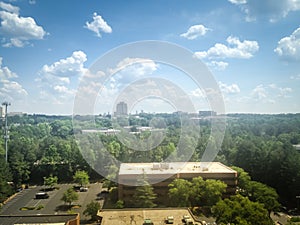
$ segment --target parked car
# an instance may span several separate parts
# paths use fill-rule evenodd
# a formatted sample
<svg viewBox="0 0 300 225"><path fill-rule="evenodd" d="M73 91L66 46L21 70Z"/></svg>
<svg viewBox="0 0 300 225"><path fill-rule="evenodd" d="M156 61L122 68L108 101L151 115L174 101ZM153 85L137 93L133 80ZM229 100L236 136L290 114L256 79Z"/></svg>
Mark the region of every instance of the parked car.
<svg viewBox="0 0 300 225"><path fill-rule="evenodd" d="M39 192L35 194L35 198L38 199L45 199L49 198L49 195L45 192Z"/></svg>
<svg viewBox="0 0 300 225"><path fill-rule="evenodd" d="M145 219L143 225L154 225L151 219Z"/></svg>
<svg viewBox="0 0 300 225"><path fill-rule="evenodd" d="M193 224L193 220L191 219L189 215L184 215L182 220L184 224L188 225L192 225Z"/></svg>
<svg viewBox="0 0 300 225"><path fill-rule="evenodd" d="M80 190L80 192L87 192L88 190L88 188L86 187L81 187Z"/></svg>
<svg viewBox="0 0 300 225"><path fill-rule="evenodd" d="M168 216L166 219L166 223L169 224L173 224L174 222L174 217L172 216Z"/></svg>

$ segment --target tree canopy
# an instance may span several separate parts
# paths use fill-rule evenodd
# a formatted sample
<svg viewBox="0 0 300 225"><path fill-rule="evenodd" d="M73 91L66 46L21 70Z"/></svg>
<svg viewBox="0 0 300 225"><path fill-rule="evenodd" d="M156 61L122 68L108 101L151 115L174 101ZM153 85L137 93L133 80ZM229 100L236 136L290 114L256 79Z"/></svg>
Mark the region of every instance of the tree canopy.
<svg viewBox="0 0 300 225"><path fill-rule="evenodd" d="M214 217L216 218L216 223L224 225L229 224L252 225L260 224L261 225L272 225L273 221L269 218L268 213L261 203L255 202L250 201L247 197L244 197L240 195L236 195L226 199L219 201L216 205L212 207L212 212Z"/></svg>
<svg viewBox="0 0 300 225"><path fill-rule="evenodd" d="M89 176L87 172L85 171L78 170L78 172L77 170L74 176L73 175L74 182L80 184L80 186L83 186L88 184L89 182Z"/></svg>
<svg viewBox="0 0 300 225"><path fill-rule="evenodd" d="M64 192L62 198L60 199L66 203L64 204L68 203L70 205L73 203L71 202L77 201L79 199L79 195L78 194L73 188L70 188L68 189Z"/></svg>

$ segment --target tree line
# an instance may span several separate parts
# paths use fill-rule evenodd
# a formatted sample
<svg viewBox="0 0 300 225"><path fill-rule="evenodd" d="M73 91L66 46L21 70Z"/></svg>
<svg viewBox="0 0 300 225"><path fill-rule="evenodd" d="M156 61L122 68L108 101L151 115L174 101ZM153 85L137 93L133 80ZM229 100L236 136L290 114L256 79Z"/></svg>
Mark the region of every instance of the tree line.
<svg viewBox="0 0 300 225"><path fill-rule="evenodd" d="M8 159L8 163L5 162L4 140L0 137L0 202L22 184L43 182L43 178L50 175L57 176L60 182L70 182L75 171L80 170L87 171L92 179L101 179L95 171L98 167L105 168L108 174L113 177L117 171L109 167L110 163L102 153L106 151L121 162L160 162L175 159L179 161L186 158L185 154L191 154L190 161L200 161L208 141L214 142L210 136L211 128L209 119L200 121L200 134L195 135L193 130L183 134L186 149L181 152L175 150L181 139L181 125L182 117L178 114L148 114L144 113L136 117L132 116L124 123L134 128L138 126L149 126L155 117L162 118L166 125L164 137L160 145L149 151L135 151L119 140L117 136L108 136L96 134L84 136L85 145L88 150L84 157L73 135L80 133L82 129L88 129L93 126L98 129L113 128L113 123L109 117L97 116L93 117L93 122L88 118L77 116L79 123L73 126L71 117L65 116L25 115L8 117L10 133ZM229 166L237 166L244 169L251 177L253 181L262 183L274 188L279 195L279 199L282 204L291 207L296 207L296 196L300 195L300 154L293 145L300 143L300 114L257 115L249 114L232 114L227 116L227 126L222 146L215 161L219 161ZM146 132L136 137L145 140L150 134ZM100 150L95 139L100 139L104 149ZM90 165L83 158L89 157L94 164ZM114 174L110 174L112 170Z"/></svg>

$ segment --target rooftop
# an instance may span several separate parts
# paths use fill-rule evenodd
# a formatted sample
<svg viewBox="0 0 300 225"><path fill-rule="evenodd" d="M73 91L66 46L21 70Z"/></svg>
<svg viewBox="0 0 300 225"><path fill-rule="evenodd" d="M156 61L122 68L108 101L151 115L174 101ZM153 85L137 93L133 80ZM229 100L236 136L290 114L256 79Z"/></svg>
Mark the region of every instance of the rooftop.
<svg viewBox="0 0 300 225"><path fill-rule="evenodd" d="M60 214L56 215L0 215L0 224L3 225L15 225L19 224L26 225L28 224L33 225L39 225L43 224L52 225L63 225L67 223L68 221L73 220L78 218L78 214Z"/></svg>
<svg viewBox="0 0 300 225"><path fill-rule="evenodd" d="M230 168L219 162L166 162L164 163L122 163L119 171L119 175L140 174L165 174L186 173L236 173L236 171Z"/></svg>

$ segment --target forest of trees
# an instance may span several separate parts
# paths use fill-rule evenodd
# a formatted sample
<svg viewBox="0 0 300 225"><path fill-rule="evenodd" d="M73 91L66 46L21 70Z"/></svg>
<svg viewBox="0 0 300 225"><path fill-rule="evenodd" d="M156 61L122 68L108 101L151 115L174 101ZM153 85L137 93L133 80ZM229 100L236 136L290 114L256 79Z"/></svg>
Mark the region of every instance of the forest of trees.
<svg viewBox="0 0 300 225"><path fill-rule="evenodd" d="M85 157L89 157L94 164L90 165L83 158L74 134L80 134L82 129L88 129L94 126L98 129L105 128L113 128L111 119L107 117L96 116L91 125L90 118L78 117L79 125L73 126L71 117L65 116L23 115L8 117L10 136L8 144L8 164L5 160L4 139L0 137L0 201L2 201L22 184L35 184L44 182L43 177L56 176L60 182L72 182L75 171L81 170L88 172L91 180L102 178L95 171L99 167L104 168L112 178L118 169L109 167L112 163L105 158L95 139L101 139L102 147L121 162L159 162L172 159L179 161L185 158L185 153L190 152L191 146L196 146L190 161L200 161L209 139L213 141L210 136L211 128L209 120L200 120L200 138L196 139L192 131L185 133L184 141L187 151L175 151L181 136L181 116L177 114L143 114L135 117L131 117L124 124L132 126L133 131L138 126L148 126L155 116L163 119L166 125L165 136L161 144L150 151L134 151L120 141L116 136L93 134L85 136L82 140L87 151ZM279 195L280 204L289 207L297 206L296 196L300 195L300 154L293 145L300 143L300 114L257 115L253 114L233 114L227 116L227 126L222 146L215 160L230 166L236 166L241 168L251 176L253 182L259 182L274 188ZM149 132L145 132L138 137L142 139L149 137ZM1 137L4 135L1 128ZM254 187L259 188L252 183Z"/></svg>

